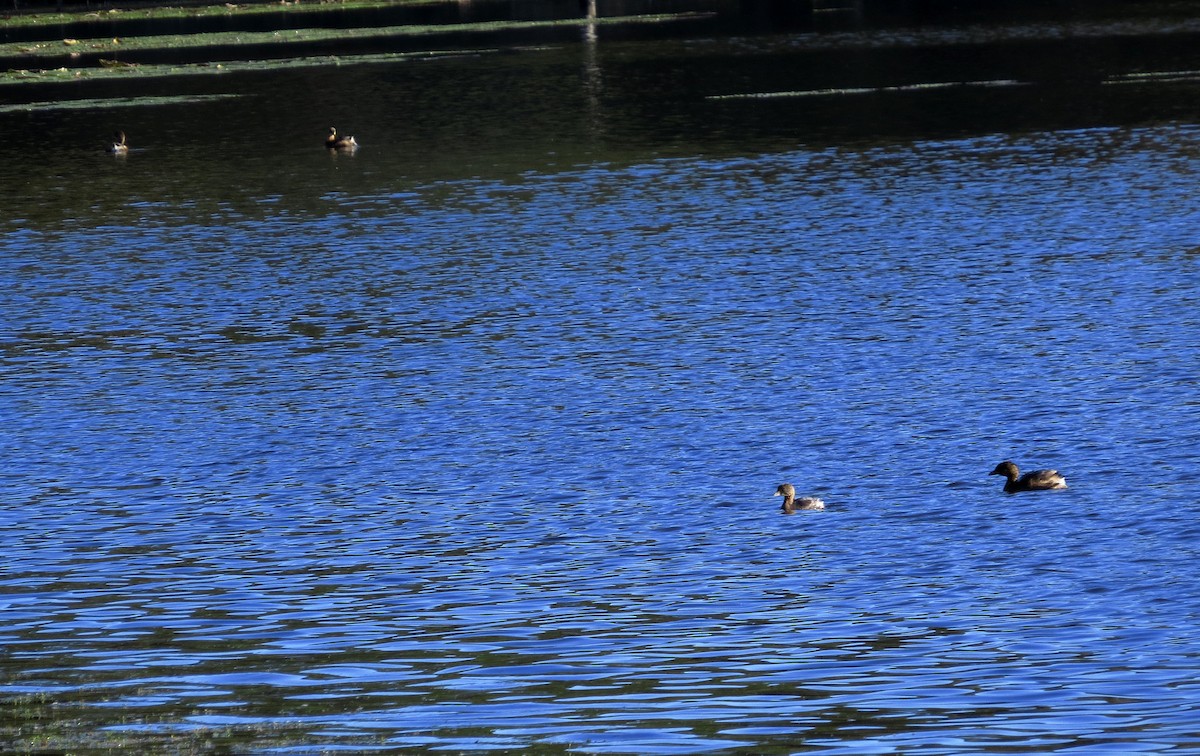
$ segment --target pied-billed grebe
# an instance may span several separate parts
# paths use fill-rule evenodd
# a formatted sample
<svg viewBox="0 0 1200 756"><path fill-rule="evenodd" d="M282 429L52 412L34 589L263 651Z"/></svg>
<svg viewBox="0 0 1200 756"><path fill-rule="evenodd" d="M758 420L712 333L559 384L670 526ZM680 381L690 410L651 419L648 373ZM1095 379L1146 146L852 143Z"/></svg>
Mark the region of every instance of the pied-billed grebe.
<svg viewBox="0 0 1200 756"><path fill-rule="evenodd" d="M790 514L796 511L805 510L825 510L825 504L821 499L814 497L802 497L797 499L794 486L788 482L778 486L774 496L784 496L784 501L780 511L786 514Z"/></svg>
<svg viewBox="0 0 1200 756"><path fill-rule="evenodd" d="M331 126L329 129L329 134L325 141L325 146L330 149L345 150L352 150L357 148L358 144L354 136L338 136L335 128Z"/></svg>
<svg viewBox="0 0 1200 756"><path fill-rule="evenodd" d="M1064 489L1068 487L1065 478L1055 470L1046 469L1038 470L1021 475L1016 464L1011 461L1003 461L989 475L1005 475L1006 481L1003 490L1007 493L1041 490Z"/></svg>
<svg viewBox="0 0 1200 756"><path fill-rule="evenodd" d="M107 148L107 152L114 154L127 154L128 148L126 141L126 134L122 131L118 130L113 134L114 142Z"/></svg>

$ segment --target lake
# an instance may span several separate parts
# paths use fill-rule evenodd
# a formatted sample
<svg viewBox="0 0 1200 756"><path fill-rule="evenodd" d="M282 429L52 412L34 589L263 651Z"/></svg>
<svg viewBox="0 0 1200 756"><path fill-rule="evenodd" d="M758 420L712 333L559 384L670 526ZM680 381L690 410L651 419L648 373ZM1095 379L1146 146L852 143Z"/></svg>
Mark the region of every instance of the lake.
<svg viewBox="0 0 1200 756"><path fill-rule="evenodd" d="M599 25L548 41L376 62L68 87L3 88L0 167L0 432L4 560L0 561L0 747L11 752L786 754L1177 753L1200 751L1200 486L1194 473L1200 456L1200 26L1176 5L1153 17L840 24L782 31L689 26L647 34ZM1066 474L1068 490L1006 495L991 468L1004 459ZM827 502L826 511L781 515L774 489L786 480ZM353 154L322 148L329 125L362 144ZM129 133L129 155L104 154L115 128Z"/></svg>

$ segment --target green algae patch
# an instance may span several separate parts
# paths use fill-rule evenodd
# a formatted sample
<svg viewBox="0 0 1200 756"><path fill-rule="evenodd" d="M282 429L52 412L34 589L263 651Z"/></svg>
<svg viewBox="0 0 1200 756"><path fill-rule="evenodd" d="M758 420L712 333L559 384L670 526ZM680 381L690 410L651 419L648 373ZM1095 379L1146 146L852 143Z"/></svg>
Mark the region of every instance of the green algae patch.
<svg viewBox="0 0 1200 756"><path fill-rule="evenodd" d="M551 20L482 22L477 23L387 26L345 29L309 28L254 32L236 31L228 32L162 35L117 38L71 39L33 43L23 42L0 44L0 58L31 59L99 53L111 56L126 51L189 49L208 47L228 48L243 45L265 45L422 36L446 33L480 33L517 31L557 27L582 27L591 24L654 23L693 18L697 13L623 16L588 20L576 18Z"/></svg>
<svg viewBox="0 0 1200 756"><path fill-rule="evenodd" d="M197 18L275 14L285 13L289 15L346 10L369 10L392 7L411 7L440 4L441 0L341 0L310 2L295 1L287 2L237 4L231 3L211 5L156 7L65 12L31 13L16 14L0 18L0 29L10 28L55 27L70 24L108 23L126 20L175 20Z"/></svg>
<svg viewBox="0 0 1200 756"><path fill-rule="evenodd" d="M0 104L0 114L11 112L51 111L117 108L203 102L240 97L240 94L214 94L210 95L184 95L94 99L83 99L39 102L19 104Z"/></svg>
<svg viewBox="0 0 1200 756"><path fill-rule="evenodd" d="M140 78L155 78L179 76L208 76L232 73L343 65L356 65L393 62L409 59L426 59L445 56L475 55L499 52L495 49L472 49L465 50L429 51L417 53L387 53L349 56L319 56L188 64L145 64L131 67L65 68L42 70L12 70L0 73L0 86L8 85L83 82L135 77ZM20 104L0 107L0 112L33 109L35 104Z"/></svg>
<svg viewBox="0 0 1200 756"><path fill-rule="evenodd" d="M348 40L394 35L396 31L407 27L384 27L375 29L368 28L343 30L318 28L281 30L260 32L227 32L82 39L67 39L49 42L0 44L0 56L14 59L56 57L64 55L77 56L87 53L114 55L127 51L190 49L209 47L232 47L243 45L285 44L295 42L312 42L343 39Z"/></svg>
<svg viewBox="0 0 1200 756"><path fill-rule="evenodd" d="M599 18L430 25L412 25L342 29L311 28L258 32L227 32L118 38L70 39L39 43L10 43L0 45L0 57L19 65L27 61L31 65L0 72L0 85L101 80L110 79L208 75L289 68L376 63L454 55L476 55L497 52L497 48L478 47L381 53L304 55L313 51L303 47L318 42L433 36L439 34L473 32L482 35L554 27L566 28L599 25L665 23L710 15L694 13L673 13ZM208 61L192 62L139 63L122 59L121 52L182 50L207 50ZM279 45L279 56L266 59L237 59L236 51L240 46L262 55L264 49ZM39 68L38 62L76 62L80 64ZM505 46L510 50L533 49L527 46ZM289 56L288 45L298 47Z"/></svg>

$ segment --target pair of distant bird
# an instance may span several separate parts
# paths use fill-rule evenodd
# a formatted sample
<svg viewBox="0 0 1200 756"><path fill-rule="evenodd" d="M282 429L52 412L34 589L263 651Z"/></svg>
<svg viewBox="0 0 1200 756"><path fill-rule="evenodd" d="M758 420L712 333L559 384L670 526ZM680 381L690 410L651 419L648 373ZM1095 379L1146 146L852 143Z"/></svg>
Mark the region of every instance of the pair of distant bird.
<svg viewBox="0 0 1200 756"><path fill-rule="evenodd" d="M358 144L354 136L339 136L334 127L330 127L328 136L325 141L325 145L328 149L349 151L357 148ZM123 131L119 130L114 133L114 140L107 152L114 154L126 154L128 150L127 138Z"/></svg>
<svg viewBox="0 0 1200 756"><path fill-rule="evenodd" d="M1016 464L1011 461L1004 461L997 466L989 475L1003 475L1006 479L1003 491L1010 494L1020 492L1040 490L1063 489L1068 487L1065 478L1055 470L1046 469L1029 472L1022 476ZM794 486L788 482L779 486L774 495L785 497L781 510L786 514L804 510L825 510L825 504L821 499L814 497L803 497L797 498Z"/></svg>

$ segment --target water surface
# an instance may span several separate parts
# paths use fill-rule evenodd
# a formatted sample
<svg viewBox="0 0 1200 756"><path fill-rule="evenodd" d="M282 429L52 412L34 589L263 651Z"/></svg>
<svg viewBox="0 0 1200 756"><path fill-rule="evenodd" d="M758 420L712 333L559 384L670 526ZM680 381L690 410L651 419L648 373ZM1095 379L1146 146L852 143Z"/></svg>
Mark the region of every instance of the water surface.
<svg viewBox="0 0 1200 756"><path fill-rule="evenodd" d="M265 74L188 83L193 94L239 94L167 106L6 112L0 130L51 135L2 163L1 520L9 557L0 564L1 741L8 750L430 751L539 753L1175 753L1200 749L1197 620L1200 284L1196 86L1173 29L1128 43L1150 52L1086 85L1023 76L1000 57L948 88L949 67L917 73L875 62L941 49L878 41L847 57L861 66L816 78L808 35L587 43L320 72ZM1005 458L1066 473L1069 490L1007 497L986 473ZM785 479L829 502L827 512L782 516L770 493ZM357 154L329 155L318 145L330 122L361 139ZM127 129L136 147L124 160L100 152L112 127Z"/></svg>

